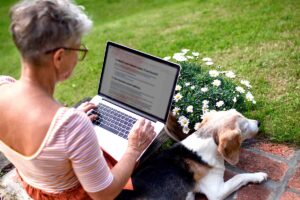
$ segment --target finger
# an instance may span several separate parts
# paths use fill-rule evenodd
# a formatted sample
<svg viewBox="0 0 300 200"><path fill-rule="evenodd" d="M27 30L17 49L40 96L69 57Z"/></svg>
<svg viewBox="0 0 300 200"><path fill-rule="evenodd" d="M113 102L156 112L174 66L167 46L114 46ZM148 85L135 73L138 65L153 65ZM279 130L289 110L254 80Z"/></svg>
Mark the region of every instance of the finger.
<svg viewBox="0 0 300 200"><path fill-rule="evenodd" d="M95 121L98 117L97 115L93 114L88 116L89 117L91 121Z"/></svg>
<svg viewBox="0 0 300 200"><path fill-rule="evenodd" d="M151 122L148 120L147 119L142 129L142 131L144 134L148 134L147 133L151 127Z"/></svg>
<svg viewBox="0 0 300 200"><path fill-rule="evenodd" d="M91 110L96 108L97 106L96 105L92 103L89 103L83 107L82 110L85 112L87 112Z"/></svg>

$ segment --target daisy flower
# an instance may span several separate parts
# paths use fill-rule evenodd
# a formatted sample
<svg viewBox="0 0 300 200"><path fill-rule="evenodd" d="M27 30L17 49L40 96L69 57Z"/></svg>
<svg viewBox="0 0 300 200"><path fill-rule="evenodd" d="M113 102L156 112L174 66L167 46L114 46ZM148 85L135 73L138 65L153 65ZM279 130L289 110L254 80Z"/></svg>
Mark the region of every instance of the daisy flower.
<svg viewBox="0 0 300 200"><path fill-rule="evenodd" d="M245 93L245 92L244 88L243 88L239 86L238 86L234 89L237 89L235 90L241 93Z"/></svg>
<svg viewBox="0 0 300 200"><path fill-rule="evenodd" d="M189 119L184 116L182 116L178 119L180 120L178 121L182 127L188 127L189 123Z"/></svg>
<svg viewBox="0 0 300 200"><path fill-rule="evenodd" d="M183 88L179 85L176 85L175 90L175 91L179 91Z"/></svg>
<svg viewBox="0 0 300 200"><path fill-rule="evenodd" d="M254 97L251 92L248 91L246 94L246 99L249 101L254 101Z"/></svg>
<svg viewBox="0 0 300 200"><path fill-rule="evenodd" d="M192 113L193 111L193 105L192 107L191 105L187 107L186 110L187 112Z"/></svg>
<svg viewBox="0 0 300 200"><path fill-rule="evenodd" d="M224 105L224 101L218 101L216 104L217 107L222 107Z"/></svg>
<svg viewBox="0 0 300 200"><path fill-rule="evenodd" d="M208 88L206 87L204 87L200 89L202 92L207 92L208 90Z"/></svg>
<svg viewBox="0 0 300 200"><path fill-rule="evenodd" d="M192 55L196 57L200 56L199 55L199 52L192 52Z"/></svg>
<svg viewBox="0 0 300 200"><path fill-rule="evenodd" d="M175 107L172 111L172 112L174 116L178 114L181 109L179 107Z"/></svg>
<svg viewBox="0 0 300 200"><path fill-rule="evenodd" d="M163 58L163 60L167 60L167 61L171 59L171 57L169 56L167 56Z"/></svg>
<svg viewBox="0 0 300 200"><path fill-rule="evenodd" d="M173 56L173 57L175 60L180 62L187 61L187 59L184 55L183 53L175 53Z"/></svg>
<svg viewBox="0 0 300 200"><path fill-rule="evenodd" d="M251 86L249 81L245 80L241 80L240 83L244 85L248 88L252 88L252 86Z"/></svg>
<svg viewBox="0 0 300 200"><path fill-rule="evenodd" d="M188 134L190 130L188 127L183 127L182 131L184 132L182 133Z"/></svg>
<svg viewBox="0 0 300 200"><path fill-rule="evenodd" d="M211 77L215 77L219 76L219 72L216 70L211 70L210 69L209 74Z"/></svg>
<svg viewBox="0 0 300 200"><path fill-rule="evenodd" d="M235 72L229 71L225 73L225 76L229 78L234 78L237 76L233 73Z"/></svg>
<svg viewBox="0 0 300 200"><path fill-rule="evenodd" d="M175 102L177 102L182 99L183 96L179 93L177 93L174 97Z"/></svg>
<svg viewBox="0 0 300 200"><path fill-rule="evenodd" d="M213 85L217 87L219 87L221 85L221 81L217 79L213 81L212 84Z"/></svg>

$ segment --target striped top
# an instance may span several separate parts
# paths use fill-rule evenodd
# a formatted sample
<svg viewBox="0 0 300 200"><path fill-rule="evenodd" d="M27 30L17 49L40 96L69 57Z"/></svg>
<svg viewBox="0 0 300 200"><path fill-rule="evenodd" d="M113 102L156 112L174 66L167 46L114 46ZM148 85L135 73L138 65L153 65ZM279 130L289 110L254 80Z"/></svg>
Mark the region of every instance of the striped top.
<svg viewBox="0 0 300 200"><path fill-rule="evenodd" d="M80 183L86 192L96 192L104 189L110 185L113 179L113 176L104 158L98 143L96 134L90 120L84 112L72 108L60 107L56 113L53 119L46 135L38 150L31 156L24 156L12 149L0 140L0 151L14 164L24 181L33 187L49 193L61 193L76 186ZM6 76L0 76L0 85L13 82L16 80Z"/></svg>

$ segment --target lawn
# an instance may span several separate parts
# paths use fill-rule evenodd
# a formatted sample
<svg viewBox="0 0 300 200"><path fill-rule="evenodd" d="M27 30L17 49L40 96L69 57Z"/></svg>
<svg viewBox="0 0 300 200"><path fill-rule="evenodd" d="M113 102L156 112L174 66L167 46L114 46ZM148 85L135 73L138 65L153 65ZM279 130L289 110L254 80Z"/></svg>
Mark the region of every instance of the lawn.
<svg viewBox="0 0 300 200"><path fill-rule="evenodd" d="M248 117L259 119L262 123L261 135L276 142L300 145L300 16L300 0L294 0L275 1L269 0L247 0L243 1L233 0L212 0L208 1L202 0L105 0L98 1L85 0L77 0L78 3L84 5L88 13L94 21L94 27L91 33L87 36L83 40L90 50L88 56L84 62L78 64L73 76L70 80L58 85L55 95L57 99L67 105L71 105L87 96L93 96L96 92L101 69L106 41L111 40L160 57L165 57L186 48L201 52L202 57L211 57L215 63L219 64L225 69L232 69L239 77L249 80L253 87L253 93L257 102L256 108L246 113ZM8 0L1 0L0 7L0 53L3 57L0 61L0 74L5 74L18 78L20 71L19 56L11 40L9 32L9 20L8 15L9 7L16 1Z"/></svg>

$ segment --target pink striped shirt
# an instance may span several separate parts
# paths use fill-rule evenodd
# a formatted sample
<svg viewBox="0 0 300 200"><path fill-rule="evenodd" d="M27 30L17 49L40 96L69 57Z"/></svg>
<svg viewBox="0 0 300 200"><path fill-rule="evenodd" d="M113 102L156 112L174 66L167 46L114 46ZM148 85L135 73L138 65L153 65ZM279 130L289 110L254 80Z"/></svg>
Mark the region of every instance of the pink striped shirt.
<svg viewBox="0 0 300 200"><path fill-rule="evenodd" d="M92 124L86 114L73 108L60 107L53 119L46 135L42 143L36 153L31 156L24 156L10 148L0 140L0 149L9 160L14 164L23 180L31 186L49 193L59 193L72 188L76 186L80 183L87 192L96 192L104 189L110 185L113 179L113 176L104 158L101 150L97 141L97 137ZM0 85L13 82L16 80L6 76L0 76Z"/></svg>

